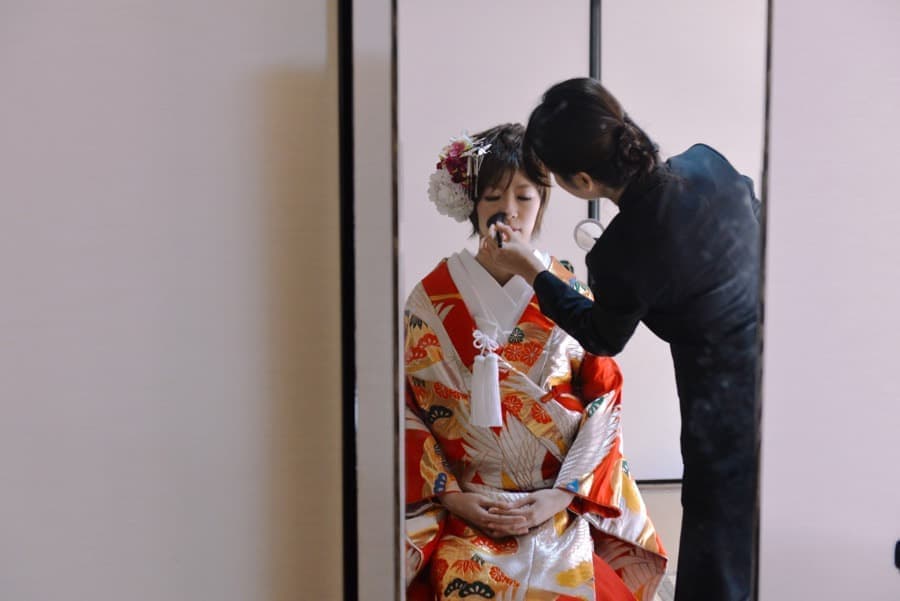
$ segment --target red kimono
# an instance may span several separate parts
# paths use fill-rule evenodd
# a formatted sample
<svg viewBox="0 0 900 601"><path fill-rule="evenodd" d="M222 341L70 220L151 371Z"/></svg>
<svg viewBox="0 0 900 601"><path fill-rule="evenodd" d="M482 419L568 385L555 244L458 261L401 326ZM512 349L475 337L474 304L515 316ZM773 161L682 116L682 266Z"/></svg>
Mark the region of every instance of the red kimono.
<svg viewBox="0 0 900 601"><path fill-rule="evenodd" d="M444 260L410 294L405 313L406 434L406 566L409 600L471 598L535 600L652 600L665 571L666 556L621 452L620 418L622 377L614 360L590 355L540 311L534 296L498 347L502 427L477 427L469 420L471 372L476 352L472 339L477 324ZM535 490L554 487L575 493L570 507L523 536L493 539L448 513L436 499L440 493L452 491L476 492L494 500L514 501ZM555 260L551 271L584 292L585 288Z"/></svg>

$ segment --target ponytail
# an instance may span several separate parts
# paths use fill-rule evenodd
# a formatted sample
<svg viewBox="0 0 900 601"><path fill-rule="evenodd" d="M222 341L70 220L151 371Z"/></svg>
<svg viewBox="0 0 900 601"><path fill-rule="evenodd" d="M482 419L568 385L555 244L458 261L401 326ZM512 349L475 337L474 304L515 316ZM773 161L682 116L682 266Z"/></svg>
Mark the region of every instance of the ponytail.
<svg viewBox="0 0 900 601"><path fill-rule="evenodd" d="M526 170L533 181L546 181L547 171L569 178L580 171L608 186L619 187L653 170L660 162L657 146L649 137L625 112L618 101L597 80L586 78L575 78L557 84L546 91L541 102L531 114L522 144Z"/></svg>

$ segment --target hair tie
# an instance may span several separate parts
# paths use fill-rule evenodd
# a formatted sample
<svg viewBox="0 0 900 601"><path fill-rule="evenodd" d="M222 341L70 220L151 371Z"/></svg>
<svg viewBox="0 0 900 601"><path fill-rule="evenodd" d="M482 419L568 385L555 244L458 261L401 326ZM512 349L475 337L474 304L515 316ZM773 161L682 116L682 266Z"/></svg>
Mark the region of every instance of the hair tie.
<svg viewBox="0 0 900 601"><path fill-rule="evenodd" d="M619 154L625 161L633 163L641 160L642 151L638 133L634 126L628 122L624 122L618 137L619 147Z"/></svg>

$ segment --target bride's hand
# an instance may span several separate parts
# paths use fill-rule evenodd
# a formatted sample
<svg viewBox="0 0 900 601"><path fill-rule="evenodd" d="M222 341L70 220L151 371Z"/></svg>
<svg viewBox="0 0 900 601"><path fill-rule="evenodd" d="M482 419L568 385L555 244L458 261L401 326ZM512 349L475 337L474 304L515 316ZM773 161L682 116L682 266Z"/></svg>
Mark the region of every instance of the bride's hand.
<svg viewBox="0 0 900 601"><path fill-rule="evenodd" d="M505 224L498 222L491 226L490 235L482 239L480 247L481 256L500 270L522 276L532 286L536 276L546 268L535 255L531 246L522 238L521 234ZM499 232L503 240L502 248L498 246L494 236L495 232Z"/></svg>
<svg viewBox="0 0 900 601"><path fill-rule="evenodd" d="M529 529L539 526L569 506L574 494L561 489L551 488L536 491L517 501L509 504L505 509L495 511L500 515L508 517L517 516L524 518L525 524Z"/></svg>
<svg viewBox="0 0 900 601"><path fill-rule="evenodd" d="M526 534L529 528L525 526L525 517L521 515L503 514L496 512L507 505L500 503L496 503L484 496L476 493L466 492L453 492L440 495L439 500L451 513L493 538Z"/></svg>

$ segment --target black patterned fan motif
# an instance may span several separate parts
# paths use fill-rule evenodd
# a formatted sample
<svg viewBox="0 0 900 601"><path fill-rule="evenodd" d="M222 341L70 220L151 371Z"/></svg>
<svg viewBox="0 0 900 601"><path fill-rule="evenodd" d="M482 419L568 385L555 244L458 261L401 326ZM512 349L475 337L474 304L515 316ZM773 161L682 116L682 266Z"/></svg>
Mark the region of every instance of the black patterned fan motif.
<svg viewBox="0 0 900 601"><path fill-rule="evenodd" d="M427 420L429 424L433 424L439 419L444 418L451 417L453 414L452 410L444 406L438 405L433 405L429 410L427 416Z"/></svg>
<svg viewBox="0 0 900 601"><path fill-rule="evenodd" d="M475 581L470 583L460 578L456 578L445 588L444 595L445 597L458 590L459 598L464 598L473 595L477 595L483 598L489 599L494 598L495 593L490 586L480 581Z"/></svg>
<svg viewBox="0 0 900 601"><path fill-rule="evenodd" d="M508 338L508 343L520 343L524 341L525 335L524 331L520 327L515 327L510 334Z"/></svg>

